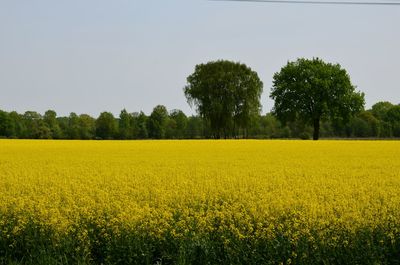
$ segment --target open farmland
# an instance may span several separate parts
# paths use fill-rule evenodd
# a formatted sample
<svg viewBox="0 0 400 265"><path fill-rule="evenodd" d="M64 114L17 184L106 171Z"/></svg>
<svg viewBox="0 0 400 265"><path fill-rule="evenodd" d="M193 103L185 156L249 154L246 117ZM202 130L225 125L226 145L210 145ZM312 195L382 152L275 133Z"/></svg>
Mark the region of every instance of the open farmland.
<svg viewBox="0 0 400 265"><path fill-rule="evenodd" d="M0 263L31 264L101 264L287 264L377 264L400 263L400 141L260 141L256 140L200 141L60 141L0 140Z"/></svg>

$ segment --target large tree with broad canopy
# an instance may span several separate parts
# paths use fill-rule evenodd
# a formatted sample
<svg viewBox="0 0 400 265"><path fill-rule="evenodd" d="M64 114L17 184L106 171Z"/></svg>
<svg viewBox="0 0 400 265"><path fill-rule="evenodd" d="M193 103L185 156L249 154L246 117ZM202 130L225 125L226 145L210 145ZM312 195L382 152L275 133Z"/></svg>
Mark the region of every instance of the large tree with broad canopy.
<svg viewBox="0 0 400 265"><path fill-rule="evenodd" d="M241 129L244 136L246 136L248 127L249 127L253 117L257 116L260 112L261 106L260 101L263 85L256 72L244 64L240 63L223 60L209 62L205 64L196 65L194 73L187 78L187 84L184 89L184 93L190 105L195 105L199 114L209 125L214 138L226 137L236 137Z"/></svg>
<svg viewBox="0 0 400 265"><path fill-rule="evenodd" d="M364 103L364 94L355 90L346 71L338 64L327 63L318 58L310 59L301 58L296 61L287 63L280 71L274 75L272 91L270 96L275 102L273 112L283 123L296 120L300 120L314 127L313 140L319 140L320 122L324 119L331 119L332 122L339 122L344 123L348 122L351 116L363 109Z"/></svg>

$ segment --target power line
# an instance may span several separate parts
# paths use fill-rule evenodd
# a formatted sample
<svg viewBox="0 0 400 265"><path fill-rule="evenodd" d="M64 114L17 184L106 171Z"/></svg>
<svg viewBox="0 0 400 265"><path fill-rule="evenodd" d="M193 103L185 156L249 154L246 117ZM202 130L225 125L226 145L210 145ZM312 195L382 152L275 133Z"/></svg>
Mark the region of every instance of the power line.
<svg viewBox="0 0 400 265"><path fill-rule="evenodd" d="M208 0L210 1L214 1L223 2L227 1L236 2L253 2L268 3L289 4L307 4L326 5L372 5L393 6L400 6L400 2L375 2L347 1L325 1L315 0L317 1L311 0ZM397 0L391 0L394 1L399 1Z"/></svg>

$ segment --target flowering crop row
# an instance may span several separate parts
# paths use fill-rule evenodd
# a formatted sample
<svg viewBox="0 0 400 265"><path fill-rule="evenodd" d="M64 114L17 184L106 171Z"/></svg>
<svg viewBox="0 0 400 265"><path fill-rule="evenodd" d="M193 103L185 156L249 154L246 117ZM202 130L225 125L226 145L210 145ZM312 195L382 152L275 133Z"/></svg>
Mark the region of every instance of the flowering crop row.
<svg viewBox="0 0 400 265"><path fill-rule="evenodd" d="M0 140L0 263L43 264L295 264L373 264L400 263L400 141L264 141L260 140L196 141L58 141Z"/></svg>

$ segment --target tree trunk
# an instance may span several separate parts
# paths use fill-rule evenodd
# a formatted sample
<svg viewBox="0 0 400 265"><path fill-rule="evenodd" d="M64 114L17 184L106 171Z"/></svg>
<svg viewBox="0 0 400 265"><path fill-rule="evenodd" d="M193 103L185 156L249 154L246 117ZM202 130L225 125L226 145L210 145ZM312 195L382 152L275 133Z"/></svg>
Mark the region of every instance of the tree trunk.
<svg viewBox="0 0 400 265"><path fill-rule="evenodd" d="M314 119L313 124L314 122L313 126L314 124L313 140L318 140L319 138L320 124L320 120L321 119L318 118Z"/></svg>

